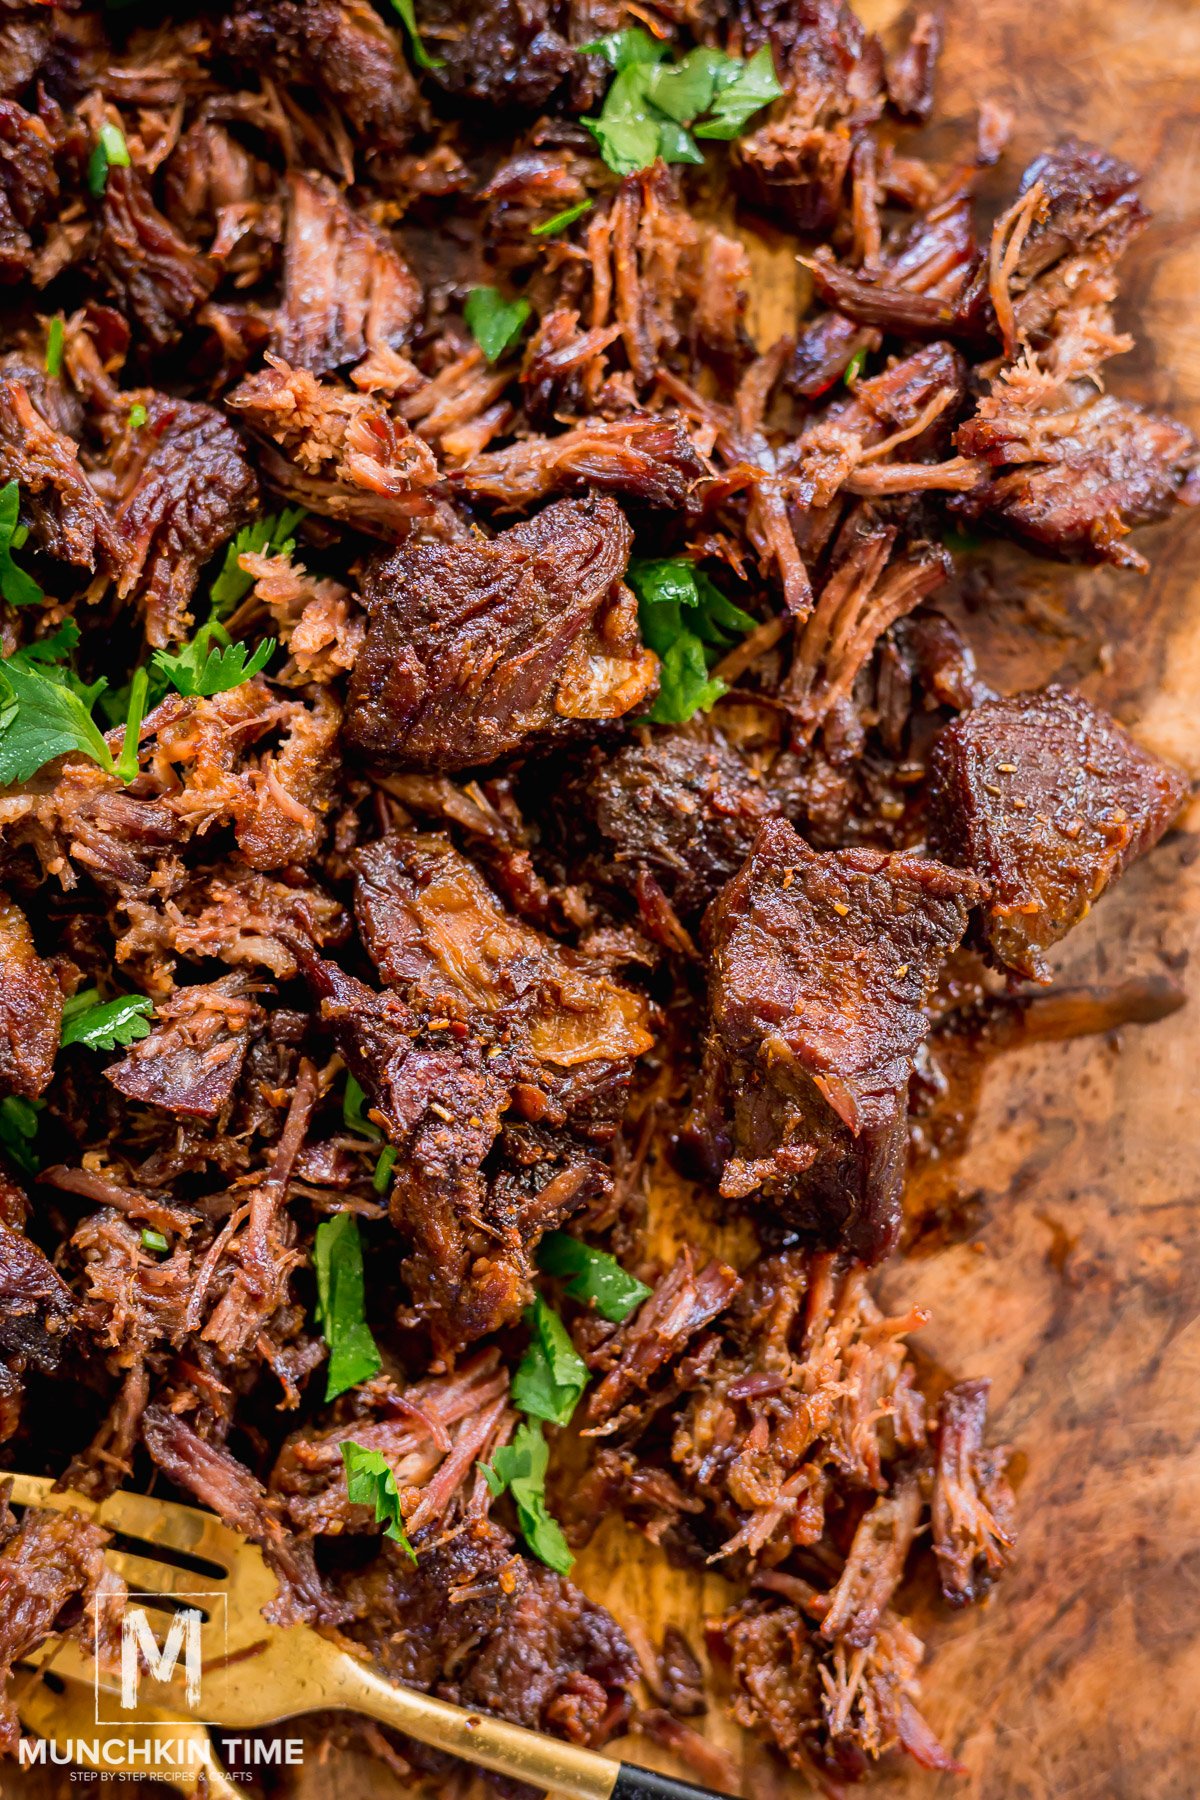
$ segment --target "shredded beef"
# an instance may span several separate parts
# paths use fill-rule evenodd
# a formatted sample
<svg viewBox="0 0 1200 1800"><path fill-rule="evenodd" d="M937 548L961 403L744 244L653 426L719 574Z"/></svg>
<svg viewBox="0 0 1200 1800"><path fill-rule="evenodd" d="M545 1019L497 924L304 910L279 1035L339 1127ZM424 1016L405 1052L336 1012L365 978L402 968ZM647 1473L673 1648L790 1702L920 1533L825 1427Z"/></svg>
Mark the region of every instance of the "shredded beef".
<svg viewBox="0 0 1200 1800"><path fill-rule="evenodd" d="M386 233L354 211L330 184L294 174L290 183L290 205L285 257L283 305L277 329L277 348L286 362L321 376L382 348L399 349L416 315L421 298L419 287Z"/></svg>
<svg viewBox="0 0 1200 1800"><path fill-rule="evenodd" d="M42 1093L51 1077L59 1042L63 994L51 968L37 954L26 917L14 903L0 893L0 1088L33 1099Z"/></svg>

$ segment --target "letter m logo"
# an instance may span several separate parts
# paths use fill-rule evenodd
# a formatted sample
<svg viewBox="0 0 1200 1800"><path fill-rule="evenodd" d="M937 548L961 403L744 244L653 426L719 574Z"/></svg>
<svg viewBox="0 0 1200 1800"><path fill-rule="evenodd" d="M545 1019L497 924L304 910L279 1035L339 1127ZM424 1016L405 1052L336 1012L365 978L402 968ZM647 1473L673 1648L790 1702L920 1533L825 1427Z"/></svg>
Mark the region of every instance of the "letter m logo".
<svg viewBox="0 0 1200 1800"><path fill-rule="evenodd" d="M122 1620L121 1667L121 1705L123 1710L134 1710L138 1703L138 1691L143 1659L148 1674L156 1681L166 1683L171 1680L182 1653L184 1668L186 1702L189 1708L198 1706L200 1699L201 1660L201 1627L204 1615L194 1608L181 1609L174 1617L161 1647L156 1639L145 1610L140 1607L129 1607Z"/></svg>

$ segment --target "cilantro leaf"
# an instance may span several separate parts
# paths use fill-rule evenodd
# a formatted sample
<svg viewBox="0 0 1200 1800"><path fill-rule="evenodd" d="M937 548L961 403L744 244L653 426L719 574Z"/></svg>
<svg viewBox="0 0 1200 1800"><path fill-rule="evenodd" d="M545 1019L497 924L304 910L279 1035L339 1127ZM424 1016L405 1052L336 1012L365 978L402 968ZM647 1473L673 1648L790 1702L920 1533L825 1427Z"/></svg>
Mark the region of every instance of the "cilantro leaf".
<svg viewBox="0 0 1200 1800"><path fill-rule="evenodd" d="M169 1248L169 1244L165 1235L159 1231L148 1228L142 1228L140 1235L140 1240L143 1247L149 1251L160 1252L166 1252Z"/></svg>
<svg viewBox="0 0 1200 1800"><path fill-rule="evenodd" d="M43 638L34 640L17 651L9 660L21 666L58 664L77 647L80 639L79 627L73 618L68 618L51 634Z"/></svg>
<svg viewBox="0 0 1200 1800"><path fill-rule="evenodd" d="M577 1352L559 1315L538 1295L525 1314L525 1320L531 1329L532 1340L512 1380L511 1392L513 1404L528 1415L562 1425L569 1423L588 1380L587 1366Z"/></svg>
<svg viewBox="0 0 1200 1800"><path fill-rule="evenodd" d="M318 1295L315 1315L329 1349L325 1398L327 1402L378 1373L383 1361L366 1320L363 1252L357 1221L353 1212L343 1211L317 1224L314 1245L314 1266Z"/></svg>
<svg viewBox="0 0 1200 1800"><path fill-rule="evenodd" d="M148 422L148 412L146 406L140 402L135 402L130 408L128 416L128 426L131 431L141 430Z"/></svg>
<svg viewBox="0 0 1200 1800"><path fill-rule="evenodd" d="M404 1530L399 1494L393 1470L381 1453L347 1440L342 1443L341 1452L346 1472L349 1504L372 1507L376 1522L385 1524L385 1534L401 1546L415 1564L417 1558Z"/></svg>
<svg viewBox="0 0 1200 1800"><path fill-rule="evenodd" d="M52 378L58 377L61 373L63 359L65 332L64 322L61 316L57 315L51 319L48 330L44 363L45 373Z"/></svg>
<svg viewBox="0 0 1200 1800"><path fill-rule="evenodd" d="M113 167L131 167L131 160L127 144L121 129L106 120L101 126L96 144L89 160L87 172L87 183L92 196L100 199L106 191L109 170Z"/></svg>
<svg viewBox="0 0 1200 1800"><path fill-rule="evenodd" d="M186 696L209 697L235 688L263 670L275 649L275 639L263 639L249 656L245 644L232 642L224 627L211 618L176 655L161 650L154 653L154 665L180 693Z"/></svg>
<svg viewBox="0 0 1200 1800"><path fill-rule="evenodd" d="M392 4L402 20L408 35L413 60L419 69L428 70L444 67L442 59L433 59L425 49L416 23L414 0L392 0Z"/></svg>
<svg viewBox="0 0 1200 1800"><path fill-rule="evenodd" d="M366 1098L363 1088L352 1074L347 1073L343 1102L343 1119L348 1128L363 1136L376 1140L380 1139L382 1134L379 1128L367 1118L364 1110Z"/></svg>
<svg viewBox="0 0 1200 1800"><path fill-rule="evenodd" d="M66 683L59 671L48 674L18 654L0 665L0 786L28 780L47 763L68 752L78 752L90 758L110 774L115 772L113 757L92 717L88 703Z"/></svg>
<svg viewBox="0 0 1200 1800"><path fill-rule="evenodd" d="M754 619L727 599L710 579L687 560L677 559L634 559L626 577L638 598L640 627L644 641L658 655L661 664L659 693L648 716L653 723L685 723L699 710L707 711L727 689L721 679L710 677L710 667L738 636L754 628Z"/></svg>
<svg viewBox="0 0 1200 1800"><path fill-rule="evenodd" d="M246 554L289 556L295 549L294 531L306 514L304 507L286 508L279 515L264 515L241 529L225 550L222 567L210 590L211 615L215 619L225 619L253 586L253 577L241 568L239 559Z"/></svg>
<svg viewBox="0 0 1200 1800"><path fill-rule="evenodd" d="M471 289L465 304L464 315L468 327L489 363L494 363L515 343L531 313L530 301L522 297L509 301L495 287L482 286Z"/></svg>
<svg viewBox="0 0 1200 1800"><path fill-rule="evenodd" d="M563 1575L569 1574L574 1561L561 1528L548 1510L545 1497L545 1478L549 1452L540 1424L526 1421L518 1427L511 1444L502 1447L495 1452L491 1466L482 1463L478 1465L494 1499L507 1491L512 1496L522 1534L530 1550L551 1569Z"/></svg>
<svg viewBox="0 0 1200 1800"><path fill-rule="evenodd" d="M730 140L740 135L753 115L770 102L782 96L784 90L776 77L770 45L764 43L747 62L741 64L735 78L718 87L709 117L694 127L698 138Z"/></svg>
<svg viewBox="0 0 1200 1800"><path fill-rule="evenodd" d="M127 1047L149 1035L151 1027L148 1016L153 1010L153 1001L145 995L126 995L107 1002L100 1002L95 987L73 995L64 1005L61 1042L62 1048L78 1045L94 1050L112 1050L118 1047Z"/></svg>
<svg viewBox="0 0 1200 1800"><path fill-rule="evenodd" d="M131 682L122 748L116 766L116 772L122 781L128 784L138 776L139 768L140 729L145 714L149 681L149 673L144 667L134 672Z"/></svg>
<svg viewBox="0 0 1200 1800"><path fill-rule="evenodd" d="M531 228L531 236L540 238L554 235L568 227L591 209L594 203L590 198L586 198L561 211L542 223Z"/></svg>
<svg viewBox="0 0 1200 1800"><path fill-rule="evenodd" d="M612 1255L589 1246L562 1231L553 1231L543 1238L538 1249L539 1266L548 1273L567 1279L565 1291L572 1298L582 1303L591 1302L601 1317L613 1323L621 1323L652 1293L650 1288L624 1270Z"/></svg>
<svg viewBox="0 0 1200 1800"><path fill-rule="evenodd" d="M580 47L580 54L596 54L602 57L614 71L619 72L637 64L654 64L667 55L667 45L653 38L642 27L634 27L605 35Z"/></svg>
<svg viewBox="0 0 1200 1800"><path fill-rule="evenodd" d="M16 480L10 480L0 491L0 593L9 604L17 606L41 602L44 598L43 592L34 578L16 566L12 558L12 551L24 540L19 534L19 486Z"/></svg>
<svg viewBox="0 0 1200 1800"><path fill-rule="evenodd" d="M35 1147L40 1113L44 1106L43 1101L32 1101L16 1095L6 1095L0 1102L0 1143L15 1166L28 1175L36 1174L41 1165Z"/></svg>

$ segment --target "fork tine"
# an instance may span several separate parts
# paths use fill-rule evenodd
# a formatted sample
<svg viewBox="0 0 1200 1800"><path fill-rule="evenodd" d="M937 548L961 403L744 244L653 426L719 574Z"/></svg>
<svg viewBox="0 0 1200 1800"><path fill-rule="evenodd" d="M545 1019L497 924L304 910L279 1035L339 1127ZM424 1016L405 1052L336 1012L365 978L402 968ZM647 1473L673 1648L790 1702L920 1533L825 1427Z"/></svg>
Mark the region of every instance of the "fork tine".
<svg viewBox="0 0 1200 1800"><path fill-rule="evenodd" d="M106 1562L125 1582L128 1588L137 1595L165 1595L188 1600L205 1612L204 1600L225 1586L224 1582L168 1563L144 1557L132 1552L110 1548L105 1552Z"/></svg>
<svg viewBox="0 0 1200 1800"><path fill-rule="evenodd" d="M200 1557L227 1571L244 1551L247 1542L212 1513L183 1504L119 1490L98 1501L70 1490L55 1490L51 1479L20 1474L1 1478L13 1480L12 1499L20 1504L42 1506L55 1510L79 1509L105 1526L151 1543Z"/></svg>

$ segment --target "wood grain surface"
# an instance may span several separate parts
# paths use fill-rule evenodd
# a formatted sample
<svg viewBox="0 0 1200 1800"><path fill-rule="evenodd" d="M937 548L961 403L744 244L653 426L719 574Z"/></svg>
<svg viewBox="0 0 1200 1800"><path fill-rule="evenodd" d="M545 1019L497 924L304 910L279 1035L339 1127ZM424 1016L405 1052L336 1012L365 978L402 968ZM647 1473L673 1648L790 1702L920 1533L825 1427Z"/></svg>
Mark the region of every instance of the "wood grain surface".
<svg viewBox="0 0 1200 1800"><path fill-rule="evenodd" d="M1161 1023L1100 1038L1027 1046L989 1059L961 1153L918 1174L909 1200L916 1213L937 1202L962 1222L958 1233L889 1267L881 1284L893 1304L925 1303L934 1319L917 1344L953 1377L992 1376L996 1434L1016 1447L1021 1533L1017 1564L984 1608L949 1616L930 1591L902 1595L929 1647L924 1712L969 1772L960 1780L889 1766L865 1790L877 1800L956 1794L968 1800L1190 1800L1200 1789L1200 961L1200 840L1183 830L1137 867L1057 954L1063 980L1111 983L1165 971L1191 988L1192 1005ZM1144 170L1153 223L1126 260L1118 318L1138 347L1112 367L1112 389L1174 410L1200 431L1200 4L1195 0L951 0L931 152L947 158L971 137L977 103L990 95L1016 109L1015 143L984 191L990 205L1012 190L1027 157L1068 130L1097 139ZM953 600L988 679L1003 689L1053 678L1077 682L1129 724L1142 742L1200 772L1200 519L1183 515L1137 539L1153 564L1149 575L1057 568L1000 545L972 556ZM719 1577L674 1573L648 1544L610 1518L577 1568L582 1587L657 1640L672 1621L698 1643L704 1616L724 1607L734 1592ZM733 1754L744 1800L791 1800L806 1787L735 1731L717 1686L703 1730ZM382 1765L350 1754L305 1770L299 1800L388 1800L406 1790ZM713 1204L663 1176L652 1194L656 1245L665 1252L683 1235L714 1246L730 1242ZM757 247L756 332L793 328L798 283L791 245ZM4 1769L0 1791L31 1797L80 1791ZM865 22L883 30L902 15L890 0L858 0ZM615 1748L666 1769L669 1760L640 1738Z"/></svg>

